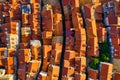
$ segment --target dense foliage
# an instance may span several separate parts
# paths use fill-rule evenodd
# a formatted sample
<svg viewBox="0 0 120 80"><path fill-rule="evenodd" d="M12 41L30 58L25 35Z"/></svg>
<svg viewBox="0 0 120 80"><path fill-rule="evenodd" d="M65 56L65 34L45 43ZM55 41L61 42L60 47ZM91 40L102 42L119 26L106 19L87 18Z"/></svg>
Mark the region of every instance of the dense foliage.
<svg viewBox="0 0 120 80"><path fill-rule="evenodd" d="M109 47L107 42L103 42L99 44L100 50L99 49L100 53L100 56L98 57L93 57L91 62L90 63L90 67L94 69L97 69L99 67L99 63L102 62L109 62L110 60L110 56Z"/></svg>

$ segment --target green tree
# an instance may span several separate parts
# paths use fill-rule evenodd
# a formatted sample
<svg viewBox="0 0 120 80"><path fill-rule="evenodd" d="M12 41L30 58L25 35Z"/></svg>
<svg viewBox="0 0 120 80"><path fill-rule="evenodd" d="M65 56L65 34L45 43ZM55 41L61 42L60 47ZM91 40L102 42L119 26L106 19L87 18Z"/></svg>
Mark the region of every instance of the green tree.
<svg viewBox="0 0 120 80"><path fill-rule="evenodd" d="M92 62L90 63L90 67L94 69L97 69L99 65L100 61L99 58L95 57L97 58L93 58Z"/></svg>
<svg viewBox="0 0 120 80"><path fill-rule="evenodd" d="M110 56L109 47L107 42L104 42L100 44L100 61L105 62L109 62L110 60Z"/></svg>
<svg viewBox="0 0 120 80"><path fill-rule="evenodd" d="M100 48L100 56L98 57L93 57L93 58L89 65L90 65L91 68L96 69L99 67L99 63L102 62L109 62L110 60L110 56L109 47L107 42L102 42L102 44L101 42L99 46Z"/></svg>

